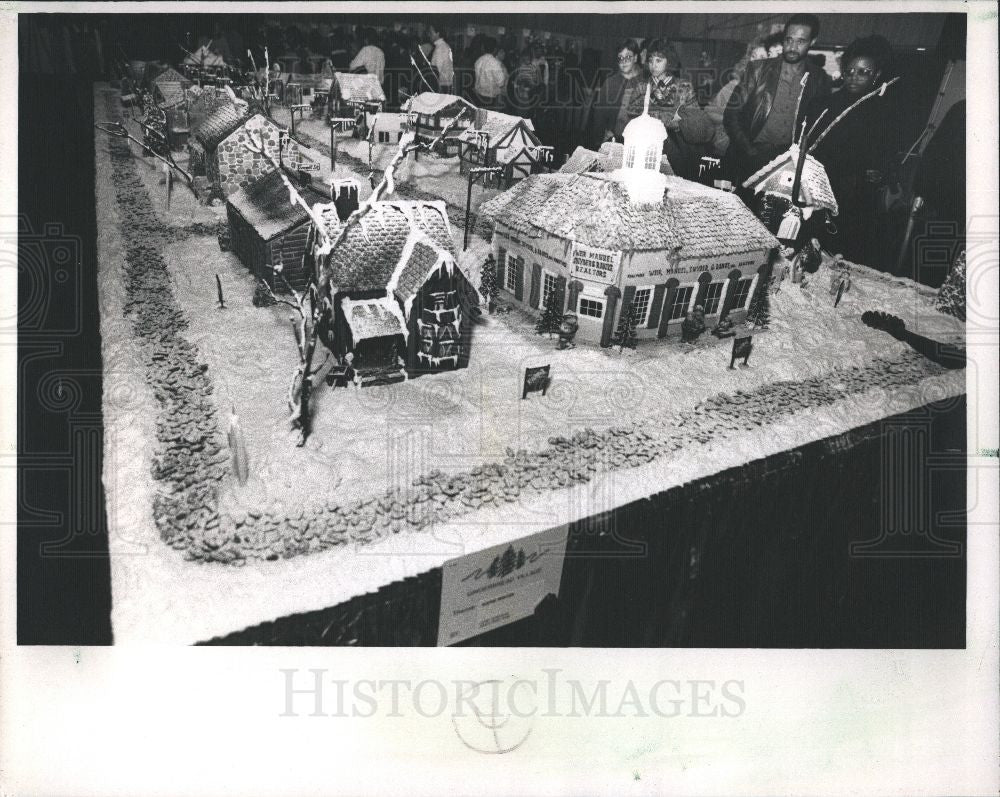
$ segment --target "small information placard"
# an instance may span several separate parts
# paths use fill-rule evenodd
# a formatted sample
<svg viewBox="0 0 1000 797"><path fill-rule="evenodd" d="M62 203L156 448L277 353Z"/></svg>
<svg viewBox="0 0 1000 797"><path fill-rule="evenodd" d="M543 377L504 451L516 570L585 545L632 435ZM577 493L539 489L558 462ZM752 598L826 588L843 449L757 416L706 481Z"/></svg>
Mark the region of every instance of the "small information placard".
<svg viewBox="0 0 1000 797"><path fill-rule="evenodd" d="M558 595L567 543L568 525L562 525L509 543L496 546L446 562L442 567L442 585L438 645L445 646L457 643L532 615L540 602L550 593Z"/></svg>

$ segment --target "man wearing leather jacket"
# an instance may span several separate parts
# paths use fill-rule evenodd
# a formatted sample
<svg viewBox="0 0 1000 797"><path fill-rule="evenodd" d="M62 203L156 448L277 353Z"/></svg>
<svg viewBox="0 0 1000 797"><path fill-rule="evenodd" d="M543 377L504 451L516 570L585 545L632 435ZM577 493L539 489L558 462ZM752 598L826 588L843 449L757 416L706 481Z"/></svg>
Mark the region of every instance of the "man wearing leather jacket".
<svg viewBox="0 0 1000 797"><path fill-rule="evenodd" d="M732 93L723 115L723 124L730 141L727 157L740 183L769 161L787 150L799 132L806 111L814 100L829 94L831 81L823 69L809 62L807 56L819 33L819 21L813 14L796 14L789 19L784 30L783 51L780 57L750 62L745 77Z"/></svg>

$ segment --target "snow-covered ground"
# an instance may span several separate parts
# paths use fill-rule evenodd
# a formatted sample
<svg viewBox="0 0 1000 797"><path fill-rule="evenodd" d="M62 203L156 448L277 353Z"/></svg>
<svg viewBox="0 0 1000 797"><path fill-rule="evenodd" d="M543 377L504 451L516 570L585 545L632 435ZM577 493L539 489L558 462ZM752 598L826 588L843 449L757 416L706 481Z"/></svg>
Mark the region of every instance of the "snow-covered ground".
<svg viewBox="0 0 1000 797"><path fill-rule="evenodd" d="M534 318L518 311L486 318L474 327L470 368L366 390L317 388L313 433L304 448L289 427L286 396L297 358L287 305L258 309L251 304L254 281L233 253L222 253L208 227L225 216L222 208L201 207L182 187L175 191L168 211L160 171L135 159L157 217L178 234L161 249L173 294L189 325L183 333L206 366L217 417L225 420L234 409L245 433L251 478L242 486L230 475L221 482L217 511L224 525L255 514L292 519L324 508L362 505L390 490L412 491L413 479L437 470L466 475L482 464L502 462L513 449L544 457L553 436L570 436L583 429L634 428L666 441L681 421L696 425L695 444L673 452L661 445L639 467L600 470L585 484L526 490L516 503L449 508L438 523L400 533L271 562L249 557L238 567L190 561L161 542L152 515L152 499L160 487L149 471L157 448L154 389L142 375L143 354L122 315L128 298L122 273L121 209L117 207L106 143L97 137L97 179L102 337L105 365L105 483L112 534L113 620L116 641L194 642L291 613L327 607L465 553L574 519L939 399L965 392L964 371L945 371L885 334L861 324L861 312L878 308L900 315L915 332L961 342L964 325L933 310L931 294L918 286L858 269L839 307L834 308L825 265L804 288L786 282L772 300L770 329L756 335L749 368L728 369L731 345L705 334L695 346L643 340L635 352L586 346L559 352L554 340L534 333ZM547 394L520 399L524 367L550 363L554 380ZM761 420L741 424L739 405L746 403L776 402ZM475 272L485 254L485 244L479 240L462 259ZM420 189L434 194L434 181L455 183L458 174L419 178ZM217 307L215 275L222 281L227 307ZM780 405L772 387L783 382ZM462 229L452 229L460 250ZM716 416L713 402L725 405Z"/></svg>

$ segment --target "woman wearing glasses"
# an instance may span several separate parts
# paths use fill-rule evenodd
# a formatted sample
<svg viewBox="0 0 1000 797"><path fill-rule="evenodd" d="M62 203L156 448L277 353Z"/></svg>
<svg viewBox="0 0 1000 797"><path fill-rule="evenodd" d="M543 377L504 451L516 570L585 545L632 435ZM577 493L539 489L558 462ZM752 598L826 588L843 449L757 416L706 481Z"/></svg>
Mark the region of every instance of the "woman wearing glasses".
<svg viewBox="0 0 1000 797"><path fill-rule="evenodd" d="M880 35L857 39L847 47L841 58L842 88L824 100L815 102L808 111L808 142L816 145L812 153L826 168L839 208L835 223L838 232L823 242L833 251L841 253L849 260L878 268L890 268L889 251L879 221L879 197L883 187L895 180L896 157L900 143L893 89L889 88L882 97L877 94L859 102L864 97L876 91L890 76L892 50L889 42Z"/></svg>
<svg viewBox="0 0 1000 797"><path fill-rule="evenodd" d="M643 87L642 70L639 57L640 49L636 41L630 39L622 42L617 46L617 57L618 71L608 77L598 91L592 107L591 132L595 147L607 140L621 140L624 127L628 120L626 113L633 93Z"/></svg>

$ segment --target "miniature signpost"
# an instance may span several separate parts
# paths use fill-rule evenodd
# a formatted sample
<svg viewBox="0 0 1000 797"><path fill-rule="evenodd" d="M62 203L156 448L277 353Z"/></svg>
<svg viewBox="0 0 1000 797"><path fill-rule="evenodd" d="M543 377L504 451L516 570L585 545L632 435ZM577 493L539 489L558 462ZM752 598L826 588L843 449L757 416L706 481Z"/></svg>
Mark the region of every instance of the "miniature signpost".
<svg viewBox="0 0 1000 797"><path fill-rule="evenodd" d="M738 337L734 339L730 365L728 369L733 369L736 360L742 357L743 361L742 365L747 366L749 357L753 349L752 336L748 336Z"/></svg>
<svg viewBox="0 0 1000 797"><path fill-rule="evenodd" d="M290 116L290 120L291 136L295 136L296 129L295 126L295 115L296 111L300 112L304 119L305 111L310 109L311 105L307 103L300 103L298 104L293 104L289 106Z"/></svg>
<svg viewBox="0 0 1000 797"><path fill-rule="evenodd" d="M546 365L539 367L527 367L525 370L522 400L526 399L529 392L534 392L541 391L542 395L546 395L547 389L550 379L550 365Z"/></svg>
<svg viewBox="0 0 1000 797"><path fill-rule="evenodd" d="M337 150L337 133L352 130L356 123L356 119L349 117L333 117L329 119L331 135L330 144L330 151L331 171L335 168L336 164Z"/></svg>
<svg viewBox="0 0 1000 797"><path fill-rule="evenodd" d="M226 309L221 281L221 280L218 274L215 275L216 278L217 288L218 301L220 309Z"/></svg>

